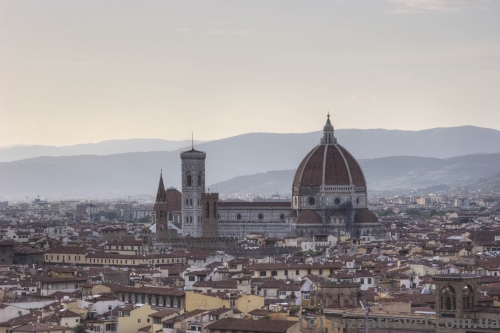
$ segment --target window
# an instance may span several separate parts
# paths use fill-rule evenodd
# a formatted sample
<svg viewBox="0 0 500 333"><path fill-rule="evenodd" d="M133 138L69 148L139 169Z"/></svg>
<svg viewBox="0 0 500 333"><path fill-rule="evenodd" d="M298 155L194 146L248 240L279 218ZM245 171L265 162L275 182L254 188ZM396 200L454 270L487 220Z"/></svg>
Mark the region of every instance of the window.
<svg viewBox="0 0 500 333"><path fill-rule="evenodd" d="M201 172L198 176L198 184L197 184L200 188L202 185L202 179Z"/></svg>
<svg viewBox="0 0 500 333"><path fill-rule="evenodd" d="M323 269L321 268L319 268L319 275L322 275L323 273Z"/></svg>
<svg viewBox="0 0 500 333"><path fill-rule="evenodd" d="M195 276L189 276L189 281L195 281Z"/></svg>
<svg viewBox="0 0 500 333"><path fill-rule="evenodd" d="M186 174L186 179L187 187L191 187L192 185L191 172L188 171Z"/></svg>
<svg viewBox="0 0 500 333"><path fill-rule="evenodd" d="M261 271L260 274L261 278L263 276L266 276L266 271Z"/></svg>
<svg viewBox="0 0 500 333"><path fill-rule="evenodd" d="M209 218L210 217L209 212L209 207L210 209L209 204L209 202L206 202L206 218Z"/></svg>
<svg viewBox="0 0 500 333"><path fill-rule="evenodd" d="M214 202L213 207L213 218L217 218L217 209L216 202Z"/></svg>
<svg viewBox="0 0 500 333"><path fill-rule="evenodd" d="M278 276L277 271L271 271L271 276L277 276L277 274Z"/></svg>
<svg viewBox="0 0 500 333"><path fill-rule="evenodd" d="M284 273L285 276L288 276L288 270L285 270Z"/></svg>
<svg viewBox="0 0 500 333"><path fill-rule="evenodd" d="M138 323L141 323L141 319L138 319Z"/></svg>
<svg viewBox="0 0 500 333"><path fill-rule="evenodd" d="M296 270L295 274L298 276L300 274L299 271L300 270Z"/></svg>
<svg viewBox="0 0 500 333"><path fill-rule="evenodd" d="M110 304L108 307L109 312L111 309L112 311L112 306Z"/></svg>
<svg viewBox="0 0 500 333"><path fill-rule="evenodd" d="M371 284L372 283L372 279L370 278L368 278L368 284Z"/></svg>
<svg viewBox="0 0 500 333"><path fill-rule="evenodd" d="M308 293L303 293L303 300L309 300L310 298L310 294Z"/></svg>
<svg viewBox="0 0 500 333"><path fill-rule="evenodd" d="M360 278L360 283L363 284L364 284L364 278Z"/></svg>

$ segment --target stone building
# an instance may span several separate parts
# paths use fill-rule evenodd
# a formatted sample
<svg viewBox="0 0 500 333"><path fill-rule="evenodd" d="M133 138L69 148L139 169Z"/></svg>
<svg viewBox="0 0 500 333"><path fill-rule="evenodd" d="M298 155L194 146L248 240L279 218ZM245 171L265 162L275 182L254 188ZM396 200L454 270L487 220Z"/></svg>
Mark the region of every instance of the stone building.
<svg viewBox="0 0 500 333"><path fill-rule="evenodd" d="M362 294L359 283L345 283L323 282L316 286L316 290L310 291L310 306L317 307L341 307L354 307L358 306L362 296Z"/></svg>
<svg viewBox="0 0 500 333"><path fill-rule="evenodd" d="M154 230L156 233L156 237L157 241L162 242L170 238L179 236L182 226L182 194L176 189L172 187L165 190L163 184L162 175L160 175L160 182L157 193L157 197L155 202L153 218L154 224Z"/></svg>
<svg viewBox="0 0 500 333"><path fill-rule="evenodd" d="M436 298L436 304L435 309L437 318L451 318L470 319L475 318L476 306L477 302L476 297L478 276L463 274L445 274L432 276L432 280L435 282Z"/></svg>
<svg viewBox="0 0 500 333"><path fill-rule="evenodd" d="M347 232L356 238L366 234L373 235L378 233L380 224L376 215L368 209L367 188L363 172L357 161L335 138L333 126L328 115L320 143L307 154L298 167L292 185L292 200L287 202L283 201L243 202L218 202L218 237L244 237L249 233L259 233L271 237L285 237L291 234L312 239L315 234L329 234L338 236ZM202 195L205 191L205 165L206 153L193 149L181 153L182 169L182 234L186 236L203 237L202 208ZM158 239L165 240L161 235Z"/></svg>
<svg viewBox="0 0 500 333"><path fill-rule="evenodd" d="M290 213L291 202L270 201L252 202L228 202L221 201L219 204L219 236L240 237L245 237L249 233L258 233L270 235L274 237L285 237L291 233L293 229L293 224L288 217Z"/></svg>
<svg viewBox="0 0 500 333"><path fill-rule="evenodd" d="M361 168L354 157L342 146L338 142L334 134L334 130L328 114L327 121L323 129L323 135L319 144L310 151L301 162L294 177L292 188L292 215L295 219L295 231L297 235L312 238L313 234L324 233L338 235L343 231L357 237L366 233L372 234L377 232L380 225L375 214L368 209L367 192L366 182Z"/></svg>
<svg viewBox="0 0 500 333"><path fill-rule="evenodd" d="M202 218L202 237L209 238L218 238L218 213L219 193L203 193L201 197L201 201L203 209Z"/></svg>
<svg viewBox="0 0 500 333"><path fill-rule="evenodd" d="M0 265L12 265L14 260L14 253L13 249L15 242L11 241L1 241L0 244Z"/></svg>
<svg viewBox="0 0 500 333"><path fill-rule="evenodd" d="M171 237L169 233L168 222L168 204L163 179L161 173L160 178L154 208L154 214L156 226L156 236L158 240L162 240Z"/></svg>
<svg viewBox="0 0 500 333"><path fill-rule="evenodd" d="M180 153L182 164L182 230L184 235L189 235L195 237L202 237L202 217L201 196L205 191L205 165L206 153L199 151L193 149Z"/></svg>

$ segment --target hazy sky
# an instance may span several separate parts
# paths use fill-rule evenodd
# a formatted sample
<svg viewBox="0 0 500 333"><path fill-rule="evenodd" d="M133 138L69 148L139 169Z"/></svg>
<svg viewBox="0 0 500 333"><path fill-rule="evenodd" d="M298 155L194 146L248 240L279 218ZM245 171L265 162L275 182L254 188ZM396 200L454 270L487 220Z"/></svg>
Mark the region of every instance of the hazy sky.
<svg viewBox="0 0 500 333"><path fill-rule="evenodd" d="M427 128L472 125L500 129L500 1L421 0L269 1L186 1L122 1L44 1L0 0L0 145L25 144L62 145L139 137L177 140L189 138L193 130L196 139L209 140L251 132L309 132L321 129L328 110L336 128L377 128L414 130Z"/></svg>

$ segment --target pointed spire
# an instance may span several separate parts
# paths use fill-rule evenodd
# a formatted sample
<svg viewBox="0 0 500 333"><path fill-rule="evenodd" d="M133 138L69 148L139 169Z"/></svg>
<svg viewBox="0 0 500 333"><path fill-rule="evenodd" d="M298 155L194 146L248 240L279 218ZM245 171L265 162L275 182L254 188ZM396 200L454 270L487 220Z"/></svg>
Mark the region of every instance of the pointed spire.
<svg viewBox="0 0 500 333"><path fill-rule="evenodd" d="M159 184L157 193L156 202L166 202L166 196L163 179L162 176L162 171L161 169Z"/></svg>
<svg viewBox="0 0 500 333"><path fill-rule="evenodd" d="M336 144L337 142L336 138L334 136L334 128L330 120L330 113L328 112L327 116L327 120L325 125L323 129L324 133L323 137L321 140L321 144Z"/></svg>

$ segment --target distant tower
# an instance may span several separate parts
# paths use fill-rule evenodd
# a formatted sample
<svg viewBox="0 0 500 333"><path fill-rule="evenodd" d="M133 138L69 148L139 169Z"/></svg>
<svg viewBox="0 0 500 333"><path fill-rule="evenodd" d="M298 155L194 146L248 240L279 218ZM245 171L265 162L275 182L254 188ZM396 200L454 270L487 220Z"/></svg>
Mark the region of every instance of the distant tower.
<svg viewBox="0 0 500 333"><path fill-rule="evenodd" d="M202 216L201 197L205 190L205 165L206 153L192 149L184 152L180 154L182 162L182 229L184 235L190 235L194 237L202 237Z"/></svg>
<svg viewBox="0 0 500 333"><path fill-rule="evenodd" d="M218 238L218 209L219 193L202 193L201 200L203 209L202 214L202 237L207 238Z"/></svg>
<svg viewBox="0 0 500 333"><path fill-rule="evenodd" d="M168 238L168 216L167 209L168 207L166 194L162 177L162 174L160 174L160 179L157 193L156 200L154 207L156 228L157 240L162 241Z"/></svg>

